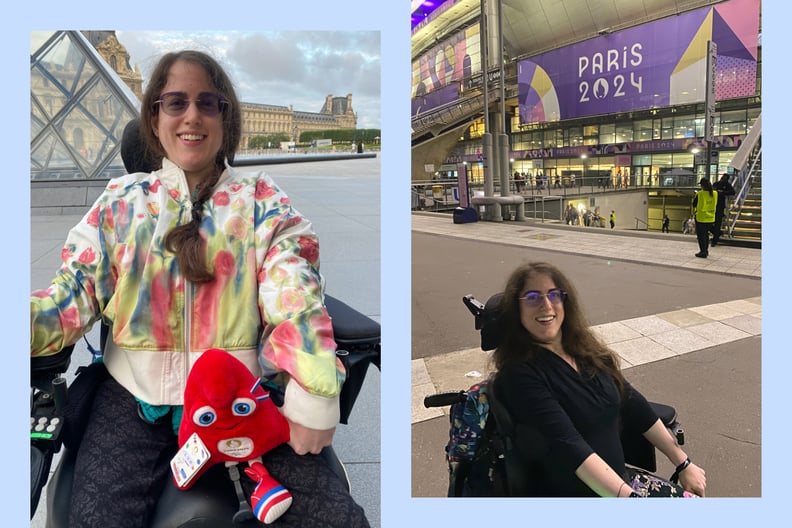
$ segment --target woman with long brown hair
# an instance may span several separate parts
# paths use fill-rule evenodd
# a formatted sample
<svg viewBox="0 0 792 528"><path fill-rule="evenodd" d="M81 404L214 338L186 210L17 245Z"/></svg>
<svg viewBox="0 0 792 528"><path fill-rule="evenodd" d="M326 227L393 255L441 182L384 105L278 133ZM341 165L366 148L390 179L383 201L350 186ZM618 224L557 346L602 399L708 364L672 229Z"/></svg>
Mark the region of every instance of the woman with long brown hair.
<svg viewBox="0 0 792 528"><path fill-rule="evenodd" d="M513 271L506 284L500 305L502 336L492 358L497 369L496 383L499 399L517 424L525 427L546 450L546 454L532 466L530 477L538 494L549 496L589 496L622 497L659 495L678 496L690 493L703 497L706 485L705 472L693 463L678 445L642 395L629 384L622 374L616 354L599 341L588 325L573 284L558 268L549 263L525 263ZM636 428L676 466L682 488L651 475L626 469L619 433L621 425L627 423Z"/></svg>
<svg viewBox="0 0 792 528"><path fill-rule="evenodd" d="M364 514L348 493L345 485L319 457L307 456L331 444L339 415L339 395L346 373L336 354L331 321L324 305L324 281L319 271L319 244L310 222L294 209L280 188L263 172L237 169L231 165L241 137L241 107L229 78L214 58L193 50L165 54L154 70L141 102L141 126L150 172L137 172L111 180L90 211L70 233L62 254L64 262L50 288L31 295L31 355L50 355L81 338L100 319L112 328L102 359L109 375L97 389L94 405L77 455L69 525L82 527L146 527L161 490L170 477L169 461L175 453L186 379L192 365L204 351L220 347L235 356L254 374L284 387L283 414L289 423L290 441L263 456L265 466L293 495L290 509L276 521L276 526L369 526Z"/></svg>

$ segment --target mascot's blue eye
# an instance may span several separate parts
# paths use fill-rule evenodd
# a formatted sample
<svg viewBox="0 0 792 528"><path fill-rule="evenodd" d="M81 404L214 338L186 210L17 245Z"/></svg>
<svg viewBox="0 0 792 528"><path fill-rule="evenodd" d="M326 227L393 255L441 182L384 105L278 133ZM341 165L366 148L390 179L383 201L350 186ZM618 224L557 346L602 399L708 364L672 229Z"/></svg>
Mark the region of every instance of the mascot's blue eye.
<svg viewBox="0 0 792 528"><path fill-rule="evenodd" d="M252 413L256 409L256 404L254 400L249 398L238 398L233 401L232 406L232 411L234 415L239 416L246 416Z"/></svg>
<svg viewBox="0 0 792 528"><path fill-rule="evenodd" d="M194 423L200 426L208 426L215 422L217 418L215 410L210 406L202 406L193 413L193 419Z"/></svg>

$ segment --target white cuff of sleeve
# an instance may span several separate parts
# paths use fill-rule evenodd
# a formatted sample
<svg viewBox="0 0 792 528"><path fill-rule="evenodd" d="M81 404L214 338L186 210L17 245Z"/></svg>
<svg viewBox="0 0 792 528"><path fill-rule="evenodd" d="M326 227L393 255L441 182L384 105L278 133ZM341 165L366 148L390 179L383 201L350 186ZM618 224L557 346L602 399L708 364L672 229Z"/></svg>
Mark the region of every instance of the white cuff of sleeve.
<svg viewBox="0 0 792 528"><path fill-rule="evenodd" d="M311 394L302 388L294 379L288 381L285 392L284 402L281 411L286 418L305 427L318 430L328 430L337 426L340 419L339 401L341 397L328 398Z"/></svg>

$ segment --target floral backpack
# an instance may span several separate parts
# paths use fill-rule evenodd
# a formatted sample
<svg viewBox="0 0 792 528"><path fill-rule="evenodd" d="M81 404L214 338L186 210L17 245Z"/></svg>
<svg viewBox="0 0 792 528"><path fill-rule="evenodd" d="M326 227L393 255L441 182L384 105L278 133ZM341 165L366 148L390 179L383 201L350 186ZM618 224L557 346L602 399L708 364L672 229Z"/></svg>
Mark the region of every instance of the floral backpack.
<svg viewBox="0 0 792 528"><path fill-rule="evenodd" d="M506 487L504 465L504 446L503 439L490 412L490 378L470 386L469 390L459 393L459 401L451 405L449 440L445 449L450 472L448 493L449 497L470 496L506 496Z"/></svg>

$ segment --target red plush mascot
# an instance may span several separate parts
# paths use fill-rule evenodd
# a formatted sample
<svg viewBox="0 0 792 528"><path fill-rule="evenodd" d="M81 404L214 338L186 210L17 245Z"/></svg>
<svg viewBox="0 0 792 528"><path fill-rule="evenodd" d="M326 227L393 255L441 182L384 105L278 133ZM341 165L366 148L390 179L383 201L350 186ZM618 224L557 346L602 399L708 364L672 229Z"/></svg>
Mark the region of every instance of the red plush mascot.
<svg viewBox="0 0 792 528"><path fill-rule="evenodd" d="M186 384L183 415L178 434L181 449L171 463L175 481L179 489L187 489L212 464L222 462L227 463L250 462L245 474L258 483L251 497L251 507L256 517L262 522L269 524L282 515L291 505L292 496L286 489L271 477L261 462L261 455L290 440L289 425L260 384L260 379L253 376L244 364L225 351L211 348L203 353L191 369Z"/></svg>

